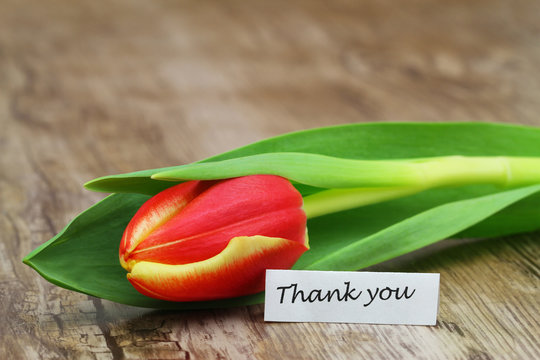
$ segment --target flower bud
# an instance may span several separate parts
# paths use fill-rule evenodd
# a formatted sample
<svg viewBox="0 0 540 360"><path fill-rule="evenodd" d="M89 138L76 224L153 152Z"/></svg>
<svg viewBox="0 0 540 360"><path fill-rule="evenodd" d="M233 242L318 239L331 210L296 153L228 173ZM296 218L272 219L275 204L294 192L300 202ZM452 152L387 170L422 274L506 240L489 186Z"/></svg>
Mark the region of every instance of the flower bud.
<svg viewBox="0 0 540 360"><path fill-rule="evenodd" d="M264 290L265 269L289 269L308 248L306 221L302 197L289 181L279 176L267 175L254 175L217 181L189 181L169 188L151 198L139 209L126 228L120 246L120 264L128 271L127 278L140 293L150 297L172 301L196 301L226 298L256 293Z"/></svg>

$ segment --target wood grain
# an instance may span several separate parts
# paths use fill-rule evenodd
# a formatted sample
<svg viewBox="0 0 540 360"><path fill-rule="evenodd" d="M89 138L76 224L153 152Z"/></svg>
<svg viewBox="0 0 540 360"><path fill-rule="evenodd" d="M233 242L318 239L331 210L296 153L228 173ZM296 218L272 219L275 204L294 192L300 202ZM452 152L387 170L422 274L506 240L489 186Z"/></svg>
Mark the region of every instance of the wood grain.
<svg viewBox="0 0 540 360"><path fill-rule="evenodd" d="M102 175L187 163L283 132L335 124L371 121L491 121L540 125L540 2L532 0L451 1L417 0L401 3L393 1L206 1L54 1L4 0L0 3L0 317L0 355L7 359L405 359L540 359L538 233L464 244L450 240L375 268L385 270L441 272L440 318L436 327L263 323L263 306L210 311L156 312L119 305L54 287L20 262L24 255L57 233L72 217L104 196L82 190L83 182Z"/></svg>

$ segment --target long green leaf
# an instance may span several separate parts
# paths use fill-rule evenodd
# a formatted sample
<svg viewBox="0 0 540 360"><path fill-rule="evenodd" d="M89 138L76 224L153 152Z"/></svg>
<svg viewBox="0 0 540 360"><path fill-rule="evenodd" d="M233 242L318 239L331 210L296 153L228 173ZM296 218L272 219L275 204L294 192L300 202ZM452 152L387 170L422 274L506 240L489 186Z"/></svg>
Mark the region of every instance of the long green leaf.
<svg viewBox="0 0 540 360"><path fill-rule="evenodd" d="M61 287L125 304L143 307L164 309L171 308L191 309L196 308L210 308L250 304L260 302L262 298L260 294L232 299L194 303L177 303L158 300L144 296L137 292L126 279L126 271L119 265L118 254L118 246L124 230L131 218L137 210L149 197L144 195L134 194L115 194L109 196L80 214L59 234L30 253L23 261L28 265L32 267L47 280Z"/></svg>
<svg viewBox="0 0 540 360"><path fill-rule="evenodd" d="M496 194L444 204L433 208L390 226L368 237L361 239L330 253L307 266L308 269L331 270L355 270L382 262L418 249L453 235L485 219L515 202L540 191L540 184L528 187L511 190Z"/></svg>
<svg viewBox="0 0 540 360"><path fill-rule="evenodd" d="M326 155L340 158L373 160L380 159L400 159L454 155L477 156L540 156L540 128L504 124L482 123L366 123L337 126L296 132L268 139L212 157L201 162L213 162L253 155L280 152L293 152ZM151 176L161 172L173 170L179 167L169 167L103 177L88 182L85 186L90 190L106 192L118 192L154 194L172 184L162 180L152 180Z"/></svg>
<svg viewBox="0 0 540 360"><path fill-rule="evenodd" d="M348 188L364 186L383 186L406 185L416 184L417 178L411 172L407 163L399 161L389 161L377 162L339 158L316 154L290 152L286 153L279 152L254 155L220 161L188 165L153 174L152 179L165 180L211 180L258 174L271 174L285 177L292 181L320 188Z"/></svg>
<svg viewBox="0 0 540 360"><path fill-rule="evenodd" d="M403 198L311 219L308 224L310 238L311 250L303 255L295 266L303 268L312 264L324 256L328 255L392 226L429 210L449 203L462 201L497 194L495 186L475 185L471 186L449 189L435 189ZM455 237L493 237L532 231L540 229L540 193L536 193L515 202L515 203L474 224L469 228L464 228L456 231Z"/></svg>

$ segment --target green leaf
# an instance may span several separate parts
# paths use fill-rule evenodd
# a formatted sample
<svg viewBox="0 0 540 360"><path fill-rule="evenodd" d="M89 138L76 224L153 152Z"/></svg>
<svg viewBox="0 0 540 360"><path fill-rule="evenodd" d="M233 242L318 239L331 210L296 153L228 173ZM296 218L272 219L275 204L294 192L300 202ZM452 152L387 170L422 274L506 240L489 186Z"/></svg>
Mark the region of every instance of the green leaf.
<svg viewBox="0 0 540 360"><path fill-rule="evenodd" d="M448 203L430 209L396 223L364 238L355 241L347 245L342 242L337 250L327 251L327 255L318 258L310 259L313 263L306 265L299 264L307 269L330 270L355 270L382 262L418 249L453 235L483 220L514 203L540 191L540 184L528 187L511 190L491 195Z"/></svg>
<svg viewBox="0 0 540 360"><path fill-rule="evenodd" d="M403 159L454 155L475 156L540 156L540 128L504 124L482 123L364 123L314 129L287 134L261 141L206 159L202 163L219 161L253 155L269 153L292 152L324 155L348 159L363 159L367 160L388 159ZM154 194L171 185L170 181L152 180L151 176L158 173L173 170L180 167L169 167L102 177L84 184L89 190L108 192L134 192L146 194Z"/></svg>
<svg viewBox="0 0 540 360"><path fill-rule="evenodd" d="M490 185L474 185L464 187L445 189L434 189L406 197L312 219L308 222L311 250L303 255L295 266L302 268L309 266L324 256L330 254L381 231L395 224L402 222L419 214L448 203L465 201L472 199L498 194L495 187ZM464 228L455 232L453 237L494 237L536 230L540 228L540 193L534 193L515 202L511 205L498 211L489 217L472 224L470 228ZM430 223L425 227L432 227Z"/></svg>
<svg viewBox="0 0 540 360"><path fill-rule="evenodd" d="M370 161L339 158L316 154L287 152L289 153L270 153L248 156L220 161L187 165L154 174L151 179L166 180L212 180L259 174L271 174L285 177L294 182L321 188L348 188L364 186L378 186L413 185L417 179L411 171L408 163L400 161Z"/></svg>
<svg viewBox="0 0 540 360"><path fill-rule="evenodd" d="M109 196L80 214L59 234L30 253L22 262L32 267L46 279L59 286L98 297L125 304L143 307L164 309L173 308L189 309L196 308L210 308L250 304L263 301L260 294L232 299L194 303L179 303L157 300L142 295L136 291L126 279L126 271L119 265L118 254L119 243L123 232L128 223L137 210L149 197L144 195L134 194L116 194Z"/></svg>

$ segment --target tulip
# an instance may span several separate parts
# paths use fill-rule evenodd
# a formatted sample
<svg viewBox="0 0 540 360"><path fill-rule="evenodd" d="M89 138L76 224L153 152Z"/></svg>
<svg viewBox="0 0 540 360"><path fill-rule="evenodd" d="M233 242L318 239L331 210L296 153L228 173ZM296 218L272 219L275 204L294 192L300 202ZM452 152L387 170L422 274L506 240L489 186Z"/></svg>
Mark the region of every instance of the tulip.
<svg viewBox="0 0 540 360"><path fill-rule="evenodd" d="M119 251L121 265L128 271L127 277L136 290L149 297L172 301L193 301L219 299L252 294L264 290L265 269L289 269L308 248L305 213L301 194L284 178L272 175L253 175L217 181L188 181L164 190L144 203L131 220L124 232Z"/></svg>

